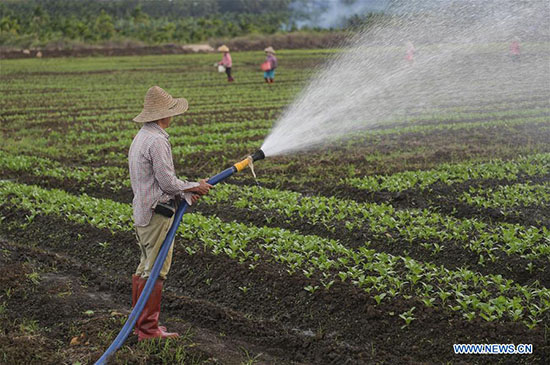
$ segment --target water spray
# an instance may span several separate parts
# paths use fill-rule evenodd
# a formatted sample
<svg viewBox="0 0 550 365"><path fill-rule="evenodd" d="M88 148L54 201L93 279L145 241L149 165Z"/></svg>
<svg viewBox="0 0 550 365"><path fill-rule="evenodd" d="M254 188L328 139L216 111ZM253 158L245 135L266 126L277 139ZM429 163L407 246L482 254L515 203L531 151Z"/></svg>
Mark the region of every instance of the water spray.
<svg viewBox="0 0 550 365"><path fill-rule="evenodd" d="M114 354L123 344L134 327L137 320L149 298L149 297L163 265L183 216L188 208L188 204L185 200L178 207L175 213L173 222L162 244L148 280L136 304L123 327L113 342L101 357L97 360L96 365L102 365L106 363L110 356ZM218 174L212 177L207 181L210 185L214 185L243 170L247 167L250 167L254 175L253 164L254 162L265 158L265 153L260 149Z"/></svg>
<svg viewBox="0 0 550 365"><path fill-rule="evenodd" d="M353 138L360 140L362 134L381 127L390 127L410 120L413 115L430 115L442 106L460 107L484 101L502 102L503 96L509 93L518 93L518 99L527 98L536 90L548 91L550 28L550 8L547 0L518 1L514 0L465 0L457 1L435 0L374 0L367 2L349 2L351 7L365 3L387 5L384 16L376 17L368 26L353 33L336 53L328 56L324 65L316 69L309 82L276 122L261 148L268 157L310 150ZM509 57L510 41L519 39L521 46L531 50L514 61ZM328 17L342 14L345 7L338 2L337 6L327 5ZM518 90L518 84L530 85L530 89Z"/></svg>

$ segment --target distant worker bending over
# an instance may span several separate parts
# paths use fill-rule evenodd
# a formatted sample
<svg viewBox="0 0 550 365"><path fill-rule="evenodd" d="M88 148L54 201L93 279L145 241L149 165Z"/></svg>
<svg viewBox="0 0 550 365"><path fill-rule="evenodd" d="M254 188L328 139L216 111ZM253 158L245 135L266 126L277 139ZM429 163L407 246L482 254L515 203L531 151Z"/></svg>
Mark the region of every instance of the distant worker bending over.
<svg viewBox="0 0 550 365"><path fill-rule="evenodd" d="M234 79L231 74L232 68L232 60L231 56L229 52L229 48L225 45L223 45L218 48L218 51L223 53L223 55L222 60L217 64L224 66L227 77L228 82L232 82L235 80Z"/></svg>
<svg viewBox="0 0 550 365"><path fill-rule="evenodd" d="M170 126L172 117L184 113L189 106L185 98L174 98L160 87L154 86L146 92L143 111L132 120L143 125L133 140L129 152L129 167L131 184L134 195L132 206L135 229L141 256L140 262L132 279L132 306L134 307L150 275L159 251L174 218L174 214L180 199L185 199L190 205L196 202L200 196L207 194L212 186L204 180L197 182L186 182L176 178L168 132L164 131ZM140 341L149 338L177 337L178 333L168 333L165 327L158 325L163 284L171 266L173 242L149 299L137 321L135 331Z"/></svg>
<svg viewBox="0 0 550 365"><path fill-rule="evenodd" d="M264 78L266 83L274 83L275 71L278 65L277 63L277 59L275 56L275 51L272 46L268 47L264 50L266 54L266 59L263 65L262 64L262 68L264 71Z"/></svg>

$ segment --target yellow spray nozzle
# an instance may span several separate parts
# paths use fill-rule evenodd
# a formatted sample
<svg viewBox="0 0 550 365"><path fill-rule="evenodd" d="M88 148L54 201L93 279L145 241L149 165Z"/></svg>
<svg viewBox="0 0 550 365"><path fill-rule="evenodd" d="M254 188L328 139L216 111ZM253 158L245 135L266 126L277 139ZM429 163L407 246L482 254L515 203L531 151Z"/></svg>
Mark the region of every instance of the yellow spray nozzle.
<svg viewBox="0 0 550 365"><path fill-rule="evenodd" d="M255 153L251 155L239 162L234 164L234 167L238 173L247 167L250 167L252 173L255 179L256 179L256 175L254 169L254 161L260 160L265 158L265 156L264 152L260 149L255 152Z"/></svg>
<svg viewBox="0 0 550 365"><path fill-rule="evenodd" d="M246 157L248 158L242 160L242 161L235 163L234 166L237 170L239 172L248 167L251 161L251 159L250 157Z"/></svg>

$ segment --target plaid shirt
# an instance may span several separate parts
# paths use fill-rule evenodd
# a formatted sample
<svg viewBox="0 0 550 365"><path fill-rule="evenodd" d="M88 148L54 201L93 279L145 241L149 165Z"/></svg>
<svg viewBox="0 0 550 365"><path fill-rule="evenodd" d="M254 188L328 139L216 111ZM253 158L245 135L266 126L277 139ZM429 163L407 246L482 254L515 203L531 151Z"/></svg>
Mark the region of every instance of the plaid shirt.
<svg viewBox="0 0 550 365"><path fill-rule="evenodd" d="M190 205L192 193L184 193L184 190L199 186L199 183L182 181L176 177L168 133L154 122L145 123L133 140L129 152L129 167L131 184L134 195L132 206L135 226L144 226L148 225L158 202L166 202L178 195L182 195Z"/></svg>

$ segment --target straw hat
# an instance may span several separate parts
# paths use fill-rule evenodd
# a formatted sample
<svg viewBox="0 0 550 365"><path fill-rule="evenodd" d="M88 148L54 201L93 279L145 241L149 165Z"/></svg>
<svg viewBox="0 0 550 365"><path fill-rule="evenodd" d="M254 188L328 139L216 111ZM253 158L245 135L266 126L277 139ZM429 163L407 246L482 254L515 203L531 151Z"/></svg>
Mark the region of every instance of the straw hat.
<svg viewBox="0 0 550 365"><path fill-rule="evenodd" d="M275 51L272 46L270 46L265 49L264 50L265 52L275 54Z"/></svg>
<svg viewBox="0 0 550 365"><path fill-rule="evenodd" d="M229 52L229 48L225 45L221 45L223 46L218 47L218 51L221 52Z"/></svg>
<svg viewBox="0 0 550 365"><path fill-rule="evenodd" d="M174 98L164 90L157 86L153 86L147 91L144 102L144 106L142 112L132 120L139 123L150 122L177 115L184 113L188 108L188 103L186 99L182 98Z"/></svg>

